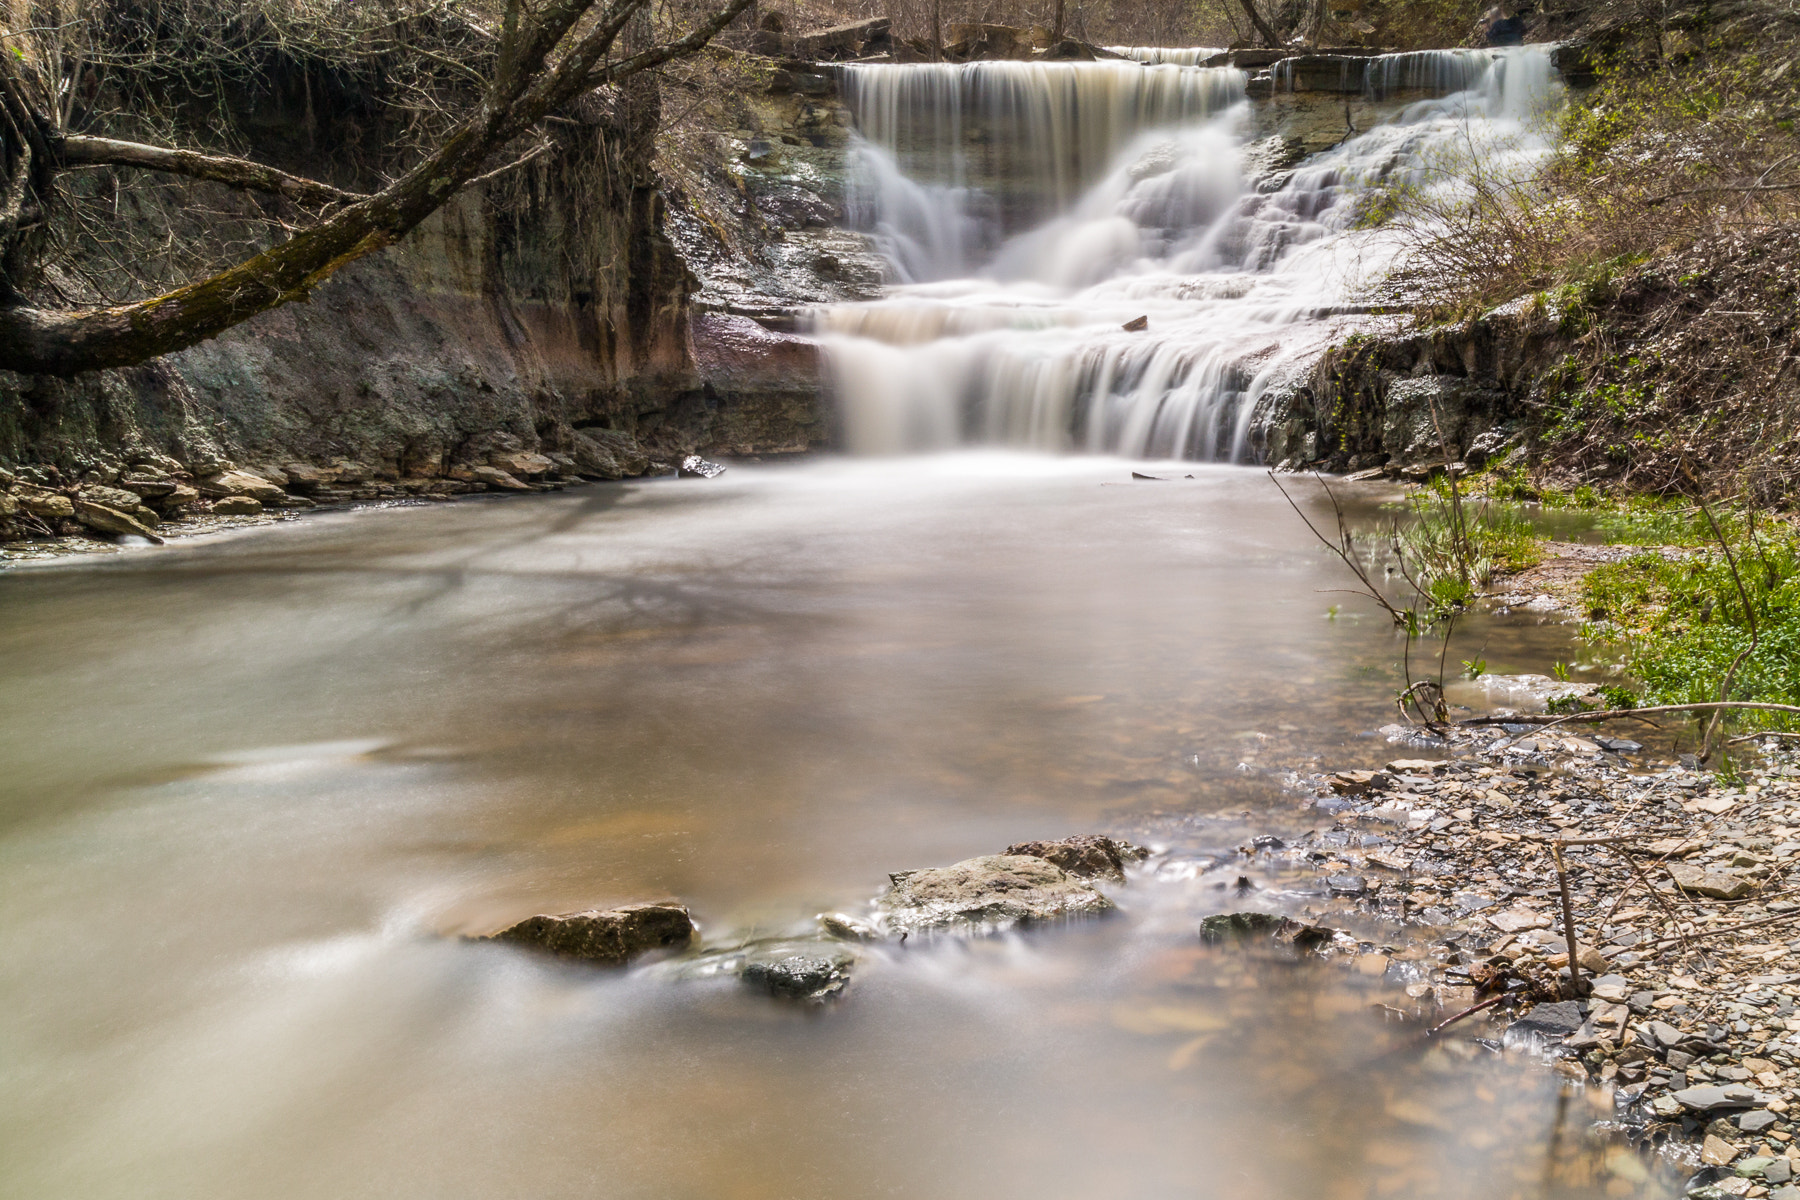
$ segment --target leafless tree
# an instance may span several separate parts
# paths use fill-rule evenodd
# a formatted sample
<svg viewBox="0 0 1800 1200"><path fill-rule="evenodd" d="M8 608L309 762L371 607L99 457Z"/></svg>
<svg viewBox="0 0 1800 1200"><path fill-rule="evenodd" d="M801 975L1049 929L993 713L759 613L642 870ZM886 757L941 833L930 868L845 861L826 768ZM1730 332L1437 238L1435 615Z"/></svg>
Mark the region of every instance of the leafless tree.
<svg viewBox="0 0 1800 1200"><path fill-rule="evenodd" d="M14 5L0 37L0 369L61 375L138 363L196 344L271 308L305 298L338 270L401 239L466 187L549 152L546 125L587 94L700 51L753 0L727 0L656 36L646 18L651 0L511 0L487 22L460 12L455 23L476 45L471 53L447 56L427 44L396 47L437 65L423 76L460 76L459 86L432 91L436 112L411 164L378 189L353 191L240 156L81 132L80 114L112 60L129 57L140 68L157 46L95 35L96 12L62 7L63 0ZM205 181L287 202L299 216L281 219L286 237L220 269L169 291L123 303L54 305L22 289L36 262L57 248L44 234L54 211L93 200L70 181L95 166ZM453 10L444 2L430 9L441 20ZM399 6L391 0L375 12L393 14Z"/></svg>

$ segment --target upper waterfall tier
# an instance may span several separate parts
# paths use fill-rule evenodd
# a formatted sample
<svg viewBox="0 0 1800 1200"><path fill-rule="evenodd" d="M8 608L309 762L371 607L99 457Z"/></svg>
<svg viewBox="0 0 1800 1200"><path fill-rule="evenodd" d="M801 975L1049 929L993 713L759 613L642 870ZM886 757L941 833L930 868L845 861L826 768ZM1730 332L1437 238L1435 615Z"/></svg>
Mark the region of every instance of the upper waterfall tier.
<svg viewBox="0 0 1800 1200"><path fill-rule="evenodd" d="M953 193L934 202L960 210L957 217L981 227L981 239L1021 231L1067 209L1108 170L1121 148L1146 131L1190 124L1226 109L1243 97L1243 74L1235 70L1145 66L1134 62L1109 61L1090 63L985 62L964 64L850 65L846 70L844 91L859 135L884 163L864 165L865 178L891 171L917 187ZM863 191L857 215L878 224L880 216L869 207L882 199ZM926 271L929 276L965 266L955 254ZM914 277L913 264L902 264L905 277Z"/></svg>
<svg viewBox="0 0 1800 1200"><path fill-rule="evenodd" d="M1558 95L1547 51L1533 48L1369 58L1364 78L1463 90L1386 108L1389 118L1294 166L1274 160L1289 143L1270 137L1249 158L1249 117L1237 71L1120 62L855 68L850 74L853 112L866 137L852 215L875 233L901 284L880 301L821 309L816 315L852 449L892 452L980 441L1170 457L1243 459L1255 455L1250 423L1264 394L1299 377L1331 341L1367 324L1370 290L1405 262L1406 240L1363 220L1373 196L1390 187L1453 207L1476 171L1491 180L1530 171L1549 145L1538 125Z"/></svg>

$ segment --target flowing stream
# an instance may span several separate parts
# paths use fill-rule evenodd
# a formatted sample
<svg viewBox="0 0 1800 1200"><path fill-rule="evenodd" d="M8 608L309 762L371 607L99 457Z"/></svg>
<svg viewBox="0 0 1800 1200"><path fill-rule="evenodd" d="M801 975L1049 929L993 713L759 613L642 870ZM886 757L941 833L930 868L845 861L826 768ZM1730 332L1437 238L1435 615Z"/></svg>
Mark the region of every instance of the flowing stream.
<svg viewBox="0 0 1800 1200"><path fill-rule="evenodd" d="M734 468L719 480L607 484L564 496L327 515L234 536L0 575L0 1196L22 1200L668 1197L1476 1197L1622 1195L1580 1130L1596 1113L1539 1072L1465 1043L1424 1054L1377 1004L1408 1004L1404 983L1200 946L1197 921L1222 907L1327 905L1235 853L1251 836L1313 826L1281 784L1291 764L1378 764L1398 751L1363 734L1389 718L1397 647L1381 621L1319 592L1341 584L1260 474L1217 465L1151 485L1114 458L965 454ZM1019 936L870 948L844 999L821 1011L780 1003L728 979L676 979L667 964L597 972L457 939L531 914L675 895L690 901L709 943L810 928L818 911L860 911L891 871L949 863L1023 839L1111 829L1168 848L1153 873L1115 891L1123 916ZM1564 649L1557 626L1469 625L1494 670L1544 670ZM1244 900L1228 885L1247 873L1267 890Z"/></svg>
<svg viewBox="0 0 1800 1200"><path fill-rule="evenodd" d="M1405 263L1405 239L1361 219L1380 189L1409 190L1451 200L1476 172L1509 173L1545 151L1540 125L1560 92L1545 47L1413 53L1343 61L1367 94L1417 98L1383 122L1289 168L1279 166L1283 136L1264 130L1239 70L1181 65L1181 56L1131 50L1146 62L929 64L849 67L846 90L860 136L854 220L875 234L898 282L881 301L824 308L814 318L825 345L849 446L863 453L893 453L976 443L1202 460L1247 461L1259 398L1298 376L1331 341L1369 324L1374 289ZM1296 81L1278 66L1273 87L1286 96ZM1335 112L1335 93L1314 103Z"/></svg>
<svg viewBox="0 0 1800 1200"><path fill-rule="evenodd" d="M9 1200L861 1199L882 1196L1499 1200L1660 1194L1632 1158L1583 1135L1601 1110L1538 1069L1464 1039L1426 1048L1391 1013L1414 1002L1404 961L1375 976L1200 944L1198 920L1226 908L1313 909L1374 944L1397 932L1237 850L1257 835L1329 827L1285 786L1291 767L1376 765L1400 752L1367 733L1390 718L1399 649L1385 623L1324 592L1343 582L1261 474L1235 467L968 449L944 454L735 466L719 480L643 480L542 497L350 513L0 576L0 1197ZM1245 190L1236 75L1133 63L1037 70L901 69L863 81L874 205L912 282L881 303L824 313L859 446L924 449L971 439L1227 457L1255 384L1258 347L1314 335L1343 245L1344 182L1379 158L1367 142L1302 167L1273 191ZM1162 848L1108 920L992 938L871 945L835 1005L803 1008L667 961L597 972L462 938L530 915L674 896L691 903L708 945L813 932L820 911L863 912L890 872L996 852L1013 841L1104 830ZM1462 627L1496 672L1544 669L1567 651L1559 626L1474 617ZM1504 109L1527 57L1484 65L1487 90L1429 103L1386 137L1390 161L1456 112ZM981 190L1019 154L991 131L1051 137L1055 160L1002 204ZM984 125L920 181L934 148L902 130L979 111ZM1147 310L1147 335L1108 330Z"/></svg>

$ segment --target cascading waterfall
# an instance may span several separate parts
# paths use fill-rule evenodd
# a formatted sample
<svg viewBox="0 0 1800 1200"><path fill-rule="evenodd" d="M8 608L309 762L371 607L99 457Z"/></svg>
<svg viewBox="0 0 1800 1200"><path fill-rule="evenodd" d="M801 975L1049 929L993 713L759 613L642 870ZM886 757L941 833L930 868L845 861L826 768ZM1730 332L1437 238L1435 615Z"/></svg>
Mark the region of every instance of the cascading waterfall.
<svg viewBox="0 0 1800 1200"><path fill-rule="evenodd" d="M1243 153L1251 123L1239 72L1127 62L853 67L850 101L864 142L856 215L879 239L901 282L879 301L822 308L814 314L853 451L885 454L982 442L1149 457L1243 460L1249 456L1249 422L1259 397L1357 325L1367 323L1368 291L1395 267L1404 248L1389 231L1357 228L1363 200L1375 186L1401 184L1456 193L1472 160L1494 170L1523 169L1545 151L1535 121L1553 105L1556 88L1547 53L1535 47L1367 59L1365 86L1391 90L1433 80L1444 94L1410 104L1396 117L1303 162L1278 187L1246 178Z"/></svg>
<svg viewBox="0 0 1800 1200"><path fill-rule="evenodd" d="M1108 61L1092 63L983 62L968 64L851 65L845 70L844 89L857 124L850 206L853 223L874 233L901 281L911 283L965 275L1003 240L1068 210L1111 168L1119 149L1149 130L1181 127L1226 110L1244 97L1242 73Z"/></svg>

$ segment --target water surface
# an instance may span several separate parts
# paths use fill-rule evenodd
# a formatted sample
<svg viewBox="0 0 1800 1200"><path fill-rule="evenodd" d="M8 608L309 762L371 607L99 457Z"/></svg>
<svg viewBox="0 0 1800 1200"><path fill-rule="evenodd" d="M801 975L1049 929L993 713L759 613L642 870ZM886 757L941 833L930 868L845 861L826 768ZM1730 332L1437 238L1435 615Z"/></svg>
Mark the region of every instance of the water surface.
<svg viewBox="0 0 1800 1200"><path fill-rule="evenodd" d="M1249 833L1306 824L1279 772L1309 757L1378 762L1392 750L1361 735L1388 720L1398 643L1333 589L1343 583L1260 472L1220 467L1157 468L1170 482L1135 482L1117 460L961 455L735 468L719 480L605 484L558 496L322 516L242 535L0 575L0 754L0 1196L41 1198L250 1197L1499 1196L1633 1192L1579 1134L1594 1113L1548 1077L1466 1044L1424 1053L1381 1003L1406 1005L1403 984L1200 947L1199 916L1242 904L1224 884L1258 868L1231 855ZM679 981L665 964L598 974L455 939L529 914L673 895L690 902L709 940L803 928L817 911L862 906L892 870L948 863L1019 839L1122 830L1170 848L1153 873L1118 891L1120 918L990 941L875 949L836 1008L801 1011L721 981ZM1544 668L1541 629L1476 628L1493 669Z"/></svg>

